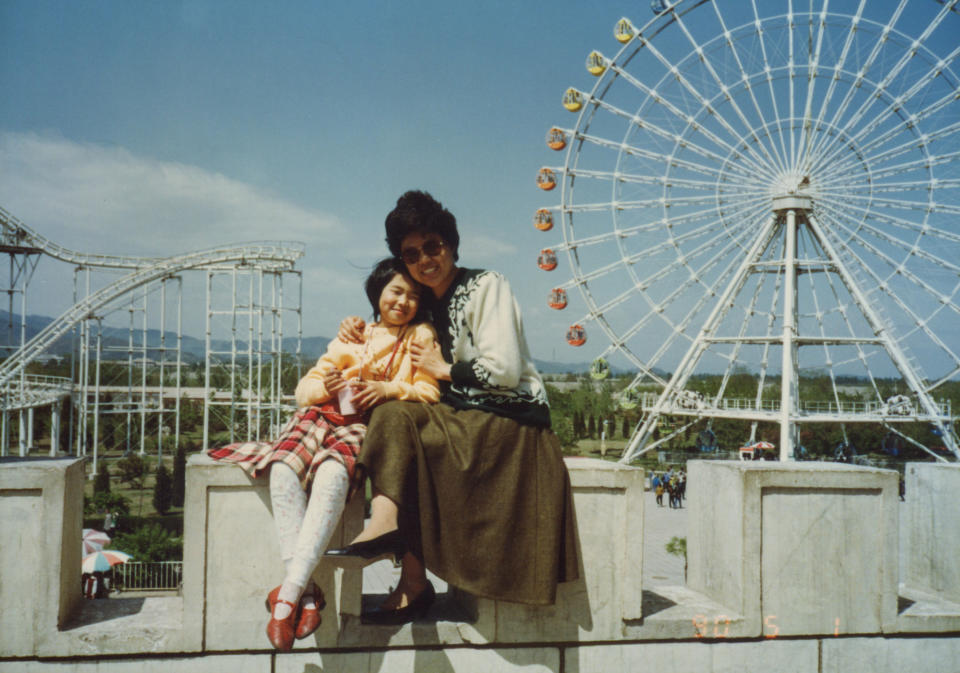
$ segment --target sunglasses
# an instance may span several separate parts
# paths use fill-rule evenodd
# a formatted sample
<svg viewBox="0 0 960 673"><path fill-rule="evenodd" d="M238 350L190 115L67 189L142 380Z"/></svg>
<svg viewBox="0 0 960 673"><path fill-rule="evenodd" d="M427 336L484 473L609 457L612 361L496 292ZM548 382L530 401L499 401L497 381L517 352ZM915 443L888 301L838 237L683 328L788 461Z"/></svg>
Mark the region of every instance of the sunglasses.
<svg viewBox="0 0 960 673"><path fill-rule="evenodd" d="M421 254L425 254L429 257L434 257L440 254L445 246L443 240L433 239L427 241L422 248L408 248L401 251L400 257L405 264L415 264L421 259Z"/></svg>

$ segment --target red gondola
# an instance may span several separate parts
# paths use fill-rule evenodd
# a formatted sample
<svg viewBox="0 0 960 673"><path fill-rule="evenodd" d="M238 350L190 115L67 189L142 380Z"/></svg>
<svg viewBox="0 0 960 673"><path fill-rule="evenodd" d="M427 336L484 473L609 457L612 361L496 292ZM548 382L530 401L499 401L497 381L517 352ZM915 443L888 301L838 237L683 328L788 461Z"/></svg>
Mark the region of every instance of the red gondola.
<svg viewBox="0 0 960 673"><path fill-rule="evenodd" d="M553 226L553 220L552 213L547 209L538 209L534 216L534 224L537 229L543 231L549 231Z"/></svg>
<svg viewBox="0 0 960 673"><path fill-rule="evenodd" d="M567 304L567 296L565 290L561 288L555 288L549 293L548 304L551 308L559 310L565 308Z"/></svg>
<svg viewBox="0 0 960 673"><path fill-rule="evenodd" d="M568 343L573 346L582 346L586 341L586 333L584 328L580 324L575 324L568 329L566 337Z"/></svg>
<svg viewBox="0 0 960 673"><path fill-rule="evenodd" d="M557 267L557 259L553 250L549 249L542 249L539 255L537 262L539 268L547 271L551 271Z"/></svg>
<svg viewBox="0 0 960 673"><path fill-rule="evenodd" d="M541 168L538 173L537 178L537 184L542 190L549 191L555 188L557 183L555 174L550 168Z"/></svg>
<svg viewBox="0 0 960 673"><path fill-rule="evenodd" d="M546 143L549 148L558 151L564 149L566 145L566 135L560 128L553 127L547 132Z"/></svg>

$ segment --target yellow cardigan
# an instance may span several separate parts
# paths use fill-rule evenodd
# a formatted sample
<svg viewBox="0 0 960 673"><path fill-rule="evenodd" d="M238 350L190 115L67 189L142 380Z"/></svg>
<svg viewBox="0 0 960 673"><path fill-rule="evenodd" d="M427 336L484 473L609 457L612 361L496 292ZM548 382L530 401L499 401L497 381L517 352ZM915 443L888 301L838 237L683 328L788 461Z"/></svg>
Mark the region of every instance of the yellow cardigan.
<svg viewBox="0 0 960 673"><path fill-rule="evenodd" d="M388 327L373 323L364 330L364 344L349 344L337 339L330 342L327 351L298 383L295 393L297 408L324 403L331 398L323 382L324 375L333 369L341 370L345 379L358 379L383 381L386 376L386 394L388 399L408 400L434 403L440 399L440 392L437 382L433 377L415 369L410 354L410 344L415 342L426 347L433 347L436 342L436 332L428 322L408 326L390 366L390 372L385 372L402 327Z"/></svg>

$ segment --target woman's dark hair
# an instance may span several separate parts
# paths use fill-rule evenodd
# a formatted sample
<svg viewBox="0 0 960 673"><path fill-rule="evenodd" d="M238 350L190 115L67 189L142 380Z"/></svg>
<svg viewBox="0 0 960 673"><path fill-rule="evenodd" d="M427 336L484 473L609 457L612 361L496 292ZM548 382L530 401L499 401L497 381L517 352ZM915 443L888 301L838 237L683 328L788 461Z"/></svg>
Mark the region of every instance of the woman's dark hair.
<svg viewBox="0 0 960 673"><path fill-rule="evenodd" d="M416 190L412 190L405 193L399 198L395 207L387 216L385 222L386 240L391 253L396 257L400 257L402 240L411 233L429 234L434 233L441 237L452 254L454 261L458 260L459 237L455 217L427 192Z"/></svg>
<svg viewBox="0 0 960 673"><path fill-rule="evenodd" d="M393 257L383 259L377 263L367 278L364 286L367 297L373 309L373 320L380 320L379 299L385 287L389 284L396 274L400 274L421 291L417 312L410 322L414 323L426 321L428 316L427 293L421 285L413 280L402 261Z"/></svg>

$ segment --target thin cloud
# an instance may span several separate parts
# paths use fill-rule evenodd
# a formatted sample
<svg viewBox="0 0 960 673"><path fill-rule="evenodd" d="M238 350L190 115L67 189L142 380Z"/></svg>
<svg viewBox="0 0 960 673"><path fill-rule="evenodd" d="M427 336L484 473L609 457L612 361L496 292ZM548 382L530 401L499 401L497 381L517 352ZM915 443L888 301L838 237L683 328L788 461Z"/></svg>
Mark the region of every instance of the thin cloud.
<svg viewBox="0 0 960 673"><path fill-rule="evenodd" d="M517 254L518 250L515 246L501 239L483 235L466 234L461 231L461 240L459 248L461 260L470 265L489 262L501 262L504 256ZM469 251L469 259L463 259L465 251Z"/></svg>
<svg viewBox="0 0 960 673"><path fill-rule="evenodd" d="M249 184L195 166L138 156L121 147L108 147L37 134L0 133L0 205L42 235L62 246L85 252L163 256L230 243L258 240L314 241L320 235L332 241L345 239L348 232L335 217L313 212Z"/></svg>

